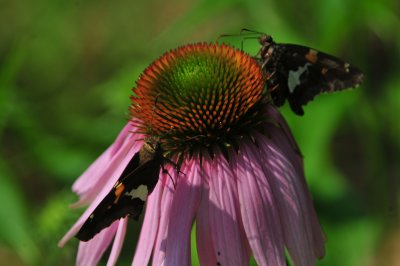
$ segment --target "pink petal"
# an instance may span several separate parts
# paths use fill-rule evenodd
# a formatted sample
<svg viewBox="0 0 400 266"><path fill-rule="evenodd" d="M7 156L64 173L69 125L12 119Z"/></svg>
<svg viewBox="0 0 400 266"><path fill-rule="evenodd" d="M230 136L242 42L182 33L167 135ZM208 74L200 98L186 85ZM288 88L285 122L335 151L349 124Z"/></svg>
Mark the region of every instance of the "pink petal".
<svg viewBox="0 0 400 266"><path fill-rule="evenodd" d="M111 160L114 155L118 152L128 136L130 137L134 137L134 134L129 133L129 131L133 131L134 129L129 122L122 130L118 136L113 144L100 156L92 163L89 167L74 183L72 189L75 192L80 195L83 194L92 187L93 187L93 183L96 183L98 178L99 178L108 165L109 160Z"/></svg>
<svg viewBox="0 0 400 266"><path fill-rule="evenodd" d="M79 266L88 266L97 265L103 254L110 244L115 234L118 227L118 222L114 222L111 226L102 231L97 235L90 241L86 242L80 242L78 252L76 264Z"/></svg>
<svg viewBox="0 0 400 266"><path fill-rule="evenodd" d="M196 218L196 236L197 248L200 265L217 265L218 260L216 255L214 243L211 229L209 223L209 188L206 188L203 184L202 189L202 197L198 212Z"/></svg>
<svg viewBox="0 0 400 266"><path fill-rule="evenodd" d="M128 122L121 131L112 145L111 156L115 155L119 150L122 146L124 142L133 137L138 140L142 139L144 135L140 134L134 132L138 129L131 123L133 122L129 121ZM135 135L136 135L136 137L132 136Z"/></svg>
<svg viewBox="0 0 400 266"><path fill-rule="evenodd" d="M272 195L272 190L262 170L261 163L258 158L258 150L251 142L247 145L243 145L240 149L241 153L238 156L232 155L233 167L237 170L236 174L237 178L240 204L242 217L245 231L251 248L258 265L286 265L284 251L284 245L278 210L274 199Z"/></svg>
<svg viewBox="0 0 400 266"><path fill-rule="evenodd" d="M269 118L280 127L282 132L286 137L286 141L288 141L292 147L292 149L296 155L300 156L301 157L301 152L299 147L292 134L286 121L275 106L271 105L267 105L266 112ZM299 158L301 161L301 165L302 163L302 158Z"/></svg>
<svg viewBox="0 0 400 266"><path fill-rule="evenodd" d="M132 265L142 266L140 265L148 265L149 260L154 246L158 230L160 215L160 206L162 194L164 186L163 182L158 182L152 193L148 197L146 205L146 209L143 223L138 242L136 248L135 254ZM165 180L165 175L161 175L160 181Z"/></svg>
<svg viewBox="0 0 400 266"><path fill-rule="evenodd" d="M271 136L271 138L262 137L258 138L260 146L260 157L263 161L263 170L271 185L274 196L279 207L285 242L294 264L297 266L315 265L315 258L313 250L314 246L311 224L307 217L313 210L306 198L310 195L304 193L304 179L302 170L294 166L299 164L296 161L293 163L287 159L294 158L295 154L293 147L288 144L287 140L282 141L282 136L286 138L278 128L272 125L268 132ZM279 141L279 146L273 141ZM289 151L289 155L284 153Z"/></svg>
<svg viewBox="0 0 400 266"><path fill-rule="evenodd" d="M204 167L205 173L208 176L210 189L209 192L209 228L213 237L215 252L218 262L222 265L247 265L249 262L249 256L245 234L242 224L239 205L237 187L235 177L226 160L221 156L216 156L212 162L203 159L203 165L209 164L209 167ZM208 200L203 197L202 200Z"/></svg>
<svg viewBox="0 0 400 266"><path fill-rule="evenodd" d="M282 147L282 151L283 155L290 160L293 165L294 169L297 174L297 178L296 181L298 181L296 187L298 190L299 197L301 197L303 203L301 206L303 210L304 217L306 221L308 237L312 240L312 244L314 252L314 256L317 258L322 258L325 254L325 239L316 213L313 205L312 198L308 189L305 178L304 173L302 161L299 158L297 153L292 150L287 146L287 142L285 136L281 135L280 136L272 139L272 140L276 145L278 147Z"/></svg>
<svg viewBox="0 0 400 266"><path fill-rule="evenodd" d="M107 266L111 266L116 264L118 258L125 238L126 231L128 220L127 216L126 218L120 219L118 223L118 227L114 241L113 245L107 264Z"/></svg>
<svg viewBox="0 0 400 266"><path fill-rule="evenodd" d="M168 228L168 234L165 240L165 249L167 254L164 265L169 266L179 265L183 266L191 264L191 251L190 246L191 230L197 209L200 202L201 192L201 177L199 171L199 166L196 162L192 161L186 167L182 167L182 171L185 175L181 175L178 181L170 213L170 222Z"/></svg>
<svg viewBox="0 0 400 266"><path fill-rule="evenodd" d="M200 264L201 265L217 265L218 260L213 238L212 232L210 227L209 218L210 220L209 213L210 215L209 208L210 203L209 200L209 186L210 178L207 173L211 172L209 163L204 163L201 165L202 189L201 196L202 196L196 218L196 236L197 248ZM206 159L202 159L207 162L211 160L208 156Z"/></svg>
<svg viewBox="0 0 400 266"><path fill-rule="evenodd" d="M112 146L110 146L107 150L102 153L88 168L74 183L72 187L73 191L80 196L85 194L89 190L92 188L93 183L95 183L97 178L106 170L104 169L108 166L110 159L111 161Z"/></svg>
<svg viewBox="0 0 400 266"><path fill-rule="evenodd" d="M268 111L270 115L274 117L274 118L280 126L282 131L284 132L285 137L277 138L273 139L278 147L284 147L286 144L286 148L282 149L288 157L292 163L296 170L298 174L299 180L302 186L302 192L301 194L305 196L307 203L305 208L308 213L306 217L310 220L307 222L311 227L312 235L314 246L314 255L318 258L322 258L325 254L325 239L318 218L314 209L313 203L306 182L304 175L303 162L302 158L301 153L287 124L283 117L280 114L274 106L270 106ZM291 144L292 148L287 147L287 140Z"/></svg>
<svg viewBox="0 0 400 266"><path fill-rule="evenodd" d="M175 188L173 183L169 177L165 181L165 185L162 186L162 193L159 212L160 212L160 218L156 240L154 245L153 254L152 265L156 266L159 265L163 265L166 256L165 249L165 239L167 238L171 207L174 196ZM179 175L177 178L176 172L174 168L168 165L166 168L173 178L174 182L179 182Z"/></svg>
<svg viewBox="0 0 400 266"><path fill-rule="evenodd" d="M133 154L139 151L143 144L142 140L137 140L142 136L138 134L133 133L126 136L124 143L119 146L117 151L114 146L111 146L93 165L89 167L90 171L85 172L75 183L72 189L80 195L80 200L71 206L73 207L77 207L88 204L94 200L104 185L110 178L115 169L121 165L123 160L128 156L130 160L133 155L128 155L129 150L133 149ZM106 157L112 153L114 153L112 157L108 158ZM104 164L104 166L98 164L100 163ZM122 130L126 132L126 129Z"/></svg>

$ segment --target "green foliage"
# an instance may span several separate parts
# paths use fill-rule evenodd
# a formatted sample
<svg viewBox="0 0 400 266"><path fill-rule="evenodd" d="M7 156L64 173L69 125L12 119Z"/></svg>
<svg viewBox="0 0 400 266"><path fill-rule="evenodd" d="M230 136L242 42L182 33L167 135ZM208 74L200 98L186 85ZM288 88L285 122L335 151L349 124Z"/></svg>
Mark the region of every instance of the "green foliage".
<svg viewBox="0 0 400 266"><path fill-rule="evenodd" d="M63 249L56 247L57 242L73 223L81 211L70 211L67 206L76 199L68 189L76 178L113 140L126 121L131 91L139 75L146 66L168 49L191 42L215 40L220 34L237 33L244 27L269 33L279 42L300 43L343 57L365 71L366 79L361 88L336 94L319 96L305 108L305 117L297 117L286 107L282 108L304 155L306 173L319 215L327 236L327 255L318 265L342 265L347 266L370 265L384 261L383 265L399 265L382 256L384 247L388 245L390 232L399 230L400 125L398 115L400 111L400 12L398 1L353 0L303 1L208 1L118 1L29 1L20 0L2 2L0 36L0 195L0 265L13 260L25 265L70 265L74 263L77 241L73 240ZM257 40L245 39L242 48L254 55L258 48ZM121 265L130 265L133 247L123 253ZM242 45L240 38L226 38L221 41L234 43L239 49Z"/></svg>

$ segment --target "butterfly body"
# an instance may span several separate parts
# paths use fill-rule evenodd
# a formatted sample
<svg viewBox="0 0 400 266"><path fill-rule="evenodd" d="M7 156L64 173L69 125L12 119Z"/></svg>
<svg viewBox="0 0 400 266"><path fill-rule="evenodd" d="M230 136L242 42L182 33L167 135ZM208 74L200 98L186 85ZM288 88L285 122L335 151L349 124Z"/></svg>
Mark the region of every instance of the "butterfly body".
<svg viewBox="0 0 400 266"><path fill-rule="evenodd" d="M163 150L158 138L152 138L146 140L141 150L134 155L111 190L100 203L85 222L76 236L80 241L87 241L91 239L99 232L113 223L114 221L127 216L137 220L142 212L147 197L153 190L158 181L160 170L165 159L163 156Z"/></svg>
<svg viewBox="0 0 400 266"><path fill-rule="evenodd" d="M259 41L261 45L259 62L262 68L268 77L267 86L273 102L276 106L282 106L287 99L291 108L297 115L304 115L303 107L305 105L317 95L321 93L337 91L358 86L363 80L363 75L360 70L346 62L336 57L305 46L293 44L280 44L275 42L270 35L260 34Z"/></svg>

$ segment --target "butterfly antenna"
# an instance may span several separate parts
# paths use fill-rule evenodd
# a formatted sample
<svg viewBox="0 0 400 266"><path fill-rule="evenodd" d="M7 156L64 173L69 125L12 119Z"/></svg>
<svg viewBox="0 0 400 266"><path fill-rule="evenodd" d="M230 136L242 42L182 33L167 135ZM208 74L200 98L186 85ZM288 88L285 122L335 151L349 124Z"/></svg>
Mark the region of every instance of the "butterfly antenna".
<svg viewBox="0 0 400 266"><path fill-rule="evenodd" d="M259 35L257 36L261 35L265 34L265 33L253 30L246 28L242 28L240 32L240 35Z"/></svg>
<svg viewBox="0 0 400 266"><path fill-rule="evenodd" d="M220 39L224 38L235 37L239 35L237 34L223 34L219 35L216 39L215 42L218 43Z"/></svg>
<svg viewBox="0 0 400 266"><path fill-rule="evenodd" d="M261 35L265 35L265 33L245 28L242 28L238 34L222 34L217 37L216 40L217 44L221 38L232 37L241 37L241 49L243 52L244 48L244 44L245 40L251 39L255 39L259 40ZM260 54L261 50L259 50L256 55L255 57L256 57Z"/></svg>

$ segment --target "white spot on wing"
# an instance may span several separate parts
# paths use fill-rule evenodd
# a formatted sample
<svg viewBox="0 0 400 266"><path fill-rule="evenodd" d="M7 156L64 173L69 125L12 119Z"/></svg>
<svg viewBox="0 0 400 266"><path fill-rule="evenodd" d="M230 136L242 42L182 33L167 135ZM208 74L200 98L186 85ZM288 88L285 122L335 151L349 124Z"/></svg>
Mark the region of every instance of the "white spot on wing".
<svg viewBox="0 0 400 266"><path fill-rule="evenodd" d="M300 78L303 73L307 71L308 67L312 64L306 63L302 68L301 66L296 70L292 71L292 70L289 71L288 76L288 86L290 93L294 93L293 92L297 86L301 83Z"/></svg>
<svg viewBox="0 0 400 266"><path fill-rule="evenodd" d="M350 69L350 64L349 63L345 63L344 66L346 72L348 73L350 71L349 67Z"/></svg>
<svg viewBox="0 0 400 266"><path fill-rule="evenodd" d="M148 191L147 186L143 185L140 185L138 188L134 189L133 189L128 193L127 191L125 194L126 196L130 196L132 199L137 198L138 198L143 201L147 201L146 200L148 193Z"/></svg>

